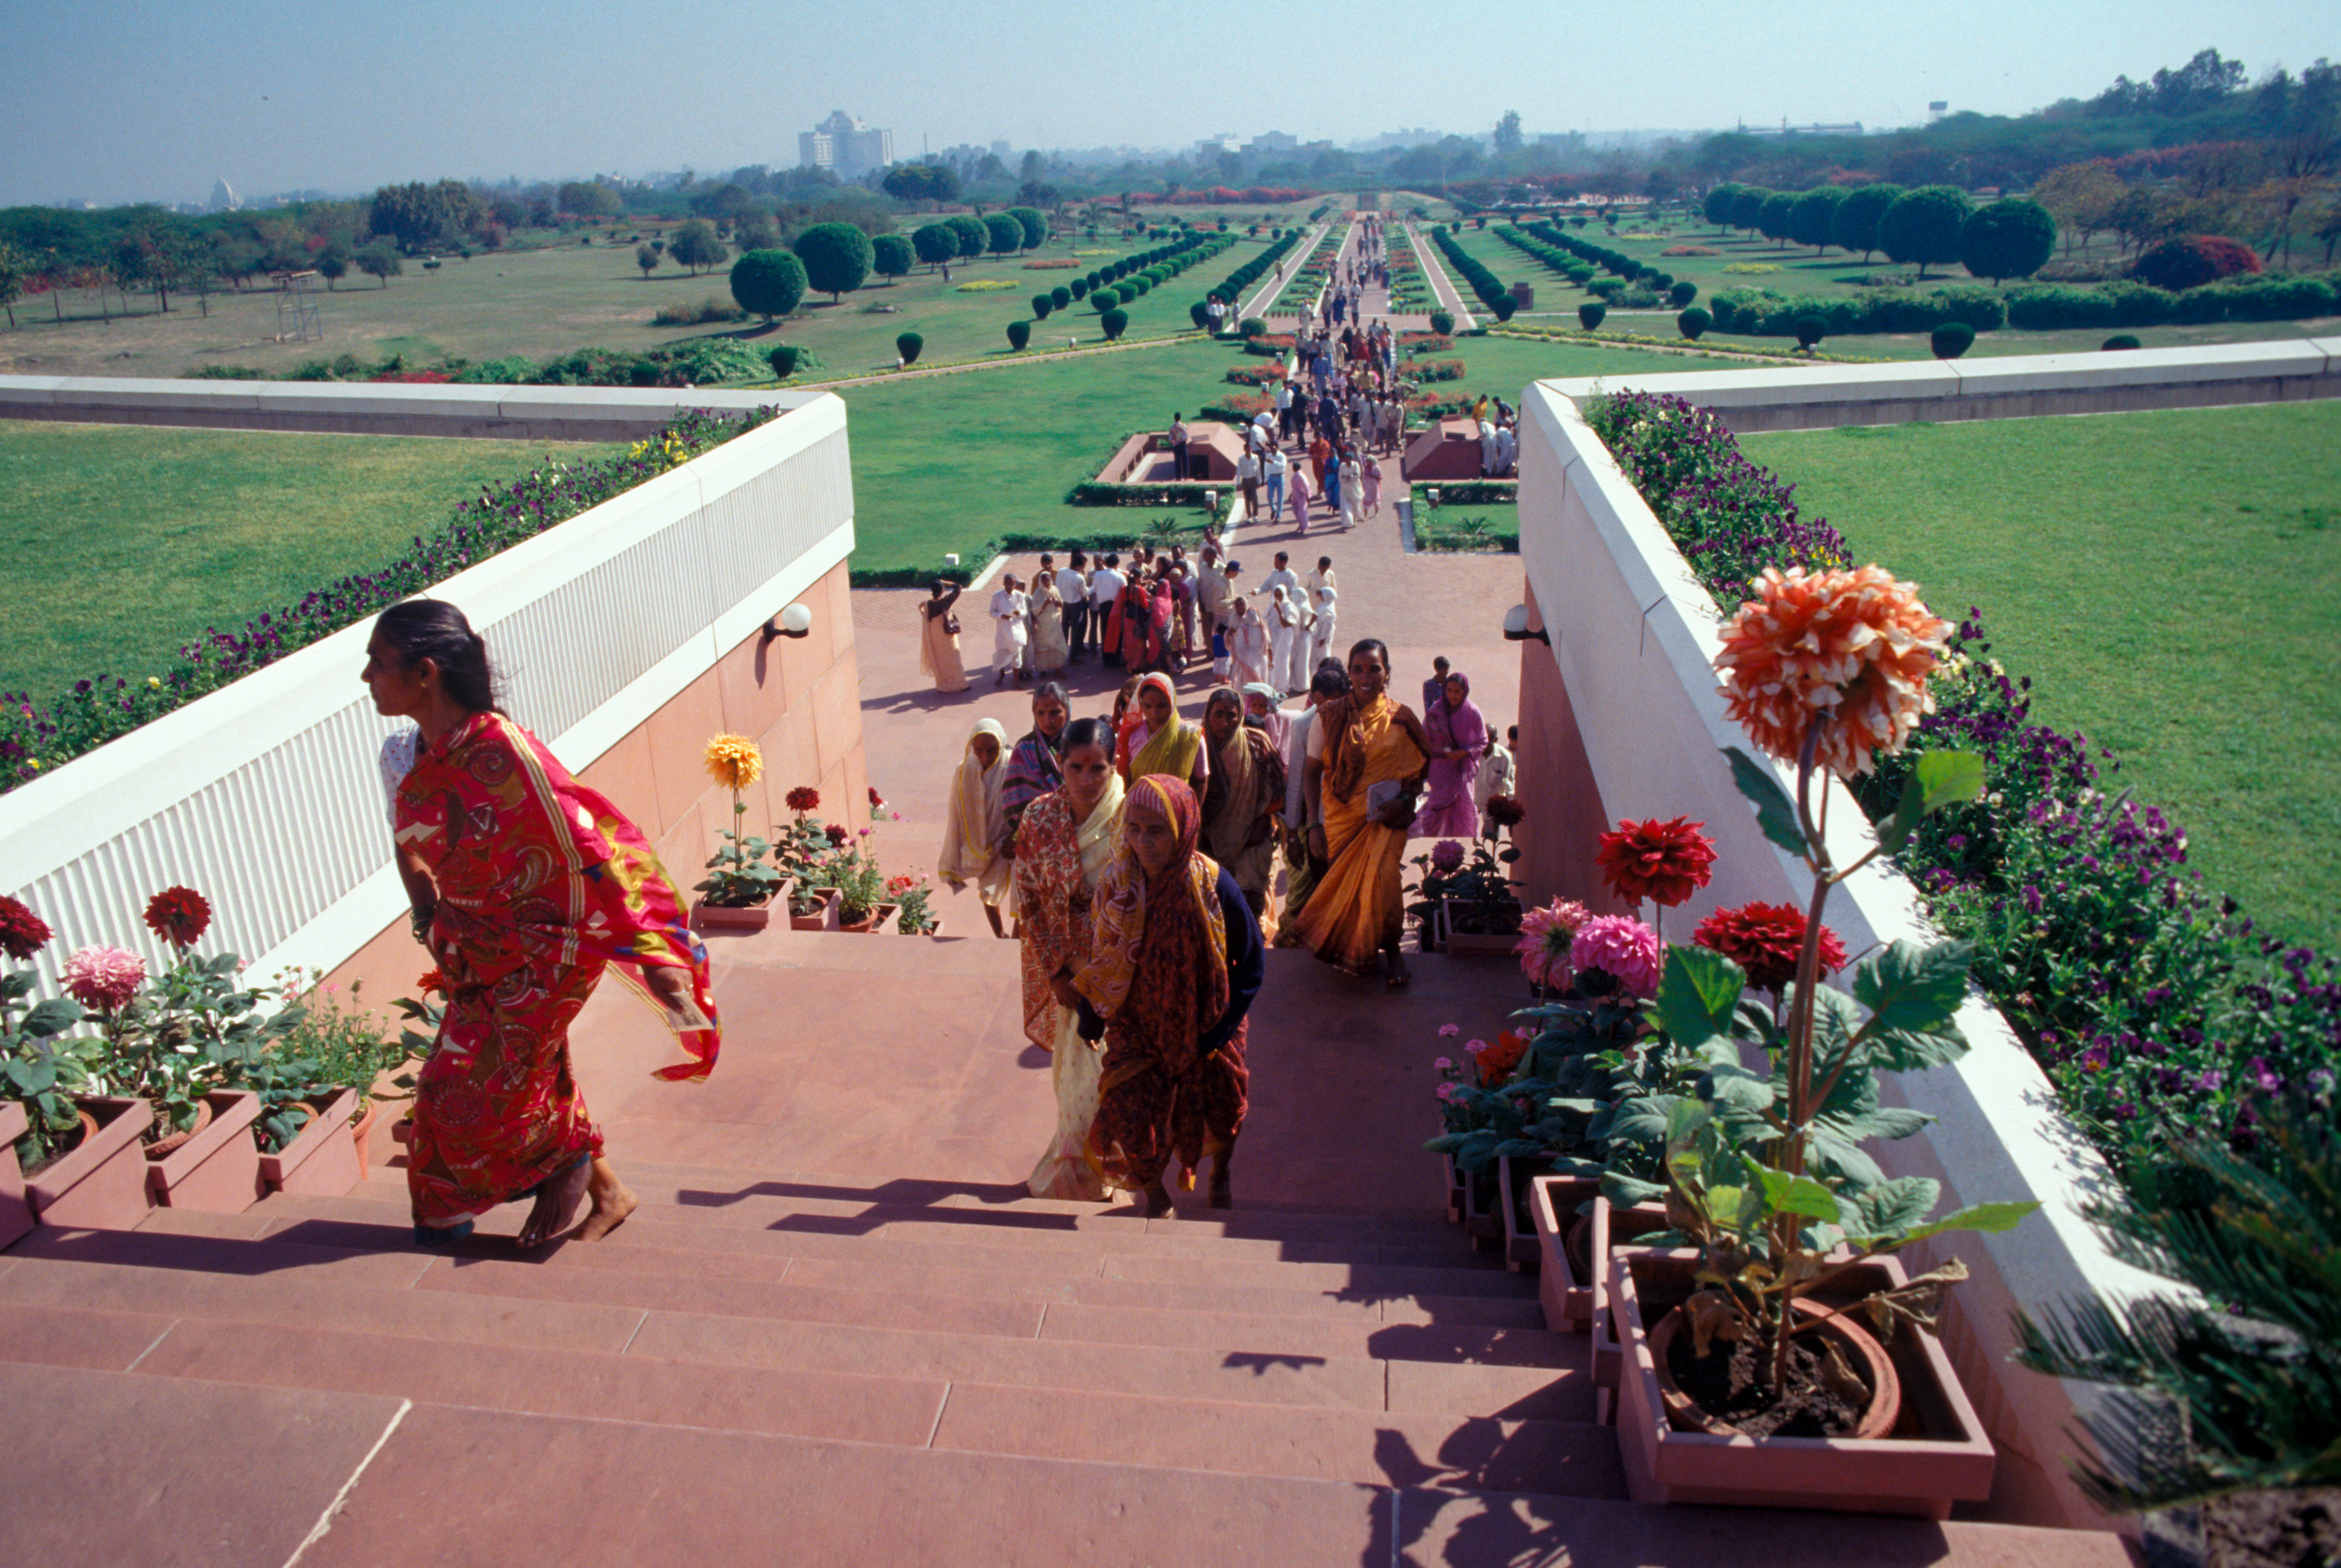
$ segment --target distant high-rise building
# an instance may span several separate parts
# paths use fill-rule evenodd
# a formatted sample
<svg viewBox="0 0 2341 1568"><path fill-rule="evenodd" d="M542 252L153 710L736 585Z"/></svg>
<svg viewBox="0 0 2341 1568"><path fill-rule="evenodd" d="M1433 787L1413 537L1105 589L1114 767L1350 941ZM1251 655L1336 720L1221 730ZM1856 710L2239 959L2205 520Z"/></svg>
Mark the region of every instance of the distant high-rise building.
<svg viewBox="0 0 2341 1568"><path fill-rule="evenodd" d="M242 203L224 176L216 180L208 203L208 210L214 212L228 212L239 210Z"/></svg>
<svg viewBox="0 0 2341 1568"><path fill-rule="evenodd" d="M892 129L872 128L842 110L835 110L811 131L800 134L800 165L829 168L842 178L851 179L894 163Z"/></svg>

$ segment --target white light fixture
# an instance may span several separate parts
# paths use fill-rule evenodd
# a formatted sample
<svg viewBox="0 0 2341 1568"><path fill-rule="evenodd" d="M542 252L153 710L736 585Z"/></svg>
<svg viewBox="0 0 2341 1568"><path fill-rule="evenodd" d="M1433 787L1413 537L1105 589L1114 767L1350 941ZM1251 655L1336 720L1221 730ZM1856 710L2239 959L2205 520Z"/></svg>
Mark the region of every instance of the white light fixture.
<svg viewBox="0 0 2341 1568"><path fill-rule="evenodd" d="M1435 511L1440 505L1440 491L1435 487L1428 487L1425 491L1428 505Z"/></svg>
<svg viewBox="0 0 2341 1568"><path fill-rule="evenodd" d="M1530 611L1526 604L1517 604L1506 612L1503 626L1503 635L1507 640L1516 641L1539 640L1551 646L1551 637L1545 628L1529 629Z"/></svg>
<svg viewBox="0 0 2341 1568"><path fill-rule="evenodd" d="M763 631L765 638L779 637L801 639L809 635L812 619L812 612L803 602L799 601L792 603L764 626Z"/></svg>

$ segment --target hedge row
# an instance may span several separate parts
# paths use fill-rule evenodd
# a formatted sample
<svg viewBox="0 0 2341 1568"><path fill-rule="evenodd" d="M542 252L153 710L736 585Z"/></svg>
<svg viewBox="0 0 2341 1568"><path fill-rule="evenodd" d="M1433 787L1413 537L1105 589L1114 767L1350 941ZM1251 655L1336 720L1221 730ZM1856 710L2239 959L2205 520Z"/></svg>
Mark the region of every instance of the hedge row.
<svg viewBox="0 0 2341 1568"><path fill-rule="evenodd" d="M1286 234L1272 245L1232 272L1213 293L1232 307L1240 303L1241 293L1262 275L1296 243L1300 234L1296 231Z"/></svg>
<svg viewBox="0 0 2341 1568"><path fill-rule="evenodd" d="M2127 327L2241 321L2294 320L2341 313L2341 273L2317 277L2266 275L2207 284L2176 293L2129 280L2096 285L2037 284L2011 290L2007 300L2010 324L2030 329Z"/></svg>
<svg viewBox="0 0 2341 1568"><path fill-rule="evenodd" d="M1506 226L1496 231L1499 238L1525 253L1579 287L1587 285L1594 277L1594 267L1564 249L1534 237L1519 226Z"/></svg>
<svg viewBox="0 0 2341 1568"><path fill-rule="evenodd" d="M1818 323L1822 337L1862 333L1928 332L1955 323L1979 331L1995 331L2007 324L2008 294L1984 285L1953 286L1923 293L1915 290L1877 290L1845 298L1790 297L1762 289L1726 290L1709 300L1716 330L1745 336L1800 336L1799 326Z"/></svg>
<svg viewBox="0 0 2341 1568"><path fill-rule="evenodd" d="M1421 481L1423 487L1435 488L1439 491L1440 507L1516 503L1518 499L1518 481L1465 480L1461 481Z"/></svg>
<svg viewBox="0 0 2341 1568"><path fill-rule="evenodd" d="M1431 231L1434 241L1454 268L1470 286L1489 312L1500 321L1509 321L1518 305L1504 284L1485 266L1462 250L1446 225L1439 225Z"/></svg>

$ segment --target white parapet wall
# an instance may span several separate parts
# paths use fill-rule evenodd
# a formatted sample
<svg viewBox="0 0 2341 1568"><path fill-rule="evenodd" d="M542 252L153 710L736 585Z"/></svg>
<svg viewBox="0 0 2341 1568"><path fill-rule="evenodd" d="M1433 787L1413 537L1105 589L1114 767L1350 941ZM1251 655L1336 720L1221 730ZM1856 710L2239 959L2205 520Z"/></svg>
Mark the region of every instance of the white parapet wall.
<svg viewBox="0 0 2341 1568"><path fill-rule="evenodd" d="M145 898L166 885L187 884L209 898L218 920L203 950L243 954L256 977L292 968L332 969L383 929L405 906L392 858L378 751L393 723L377 716L359 679L370 628L364 621L326 638L0 797L0 888L26 900L58 933L37 964L49 986L64 953L95 941L144 950L151 966L167 958L141 919ZM789 602L846 561L853 546L853 501L844 403L818 394L771 422L448 580L430 591L461 607L484 636L507 686L507 709L579 773Z"/></svg>
<svg viewBox="0 0 2341 1568"><path fill-rule="evenodd" d="M1520 460L1520 551L1608 819L1687 817L1703 823L1718 851L1711 884L1685 907L1665 912L1668 934L1680 941L1708 912L1757 899L1804 907L1810 896L1810 873L1764 837L1735 784L1723 749L1755 749L1727 713L1712 662L1720 648L1718 609L1559 383L1534 383L1524 392ZM2068 1480L2068 1426L2087 1391L2010 1365L2010 1313L2099 1294L2117 1295L2155 1288L2157 1283L2114 1260L2076 1210L2081 1199L2114 1191L2111 1173L2059 1109L2050 1083L1998 1013L1977 993L1959 1016L1972 1051L1957 1065L1895 1080L1888 1093L1937 1118L1924 1134L1875 1150L1890 1173L1932 1176L1945 1183L1945 1208L1991 1200L2038 1200L2043 1210L2004 1236L1952 1236L1914 1252L1925 1265L1956 1255L1975 1272L1954 1294L1944 1341L2002 1454L1992 1516L2031 1523L2107 1527ZM1908 882L1878 862L1833 890L1825 916L1855 959L1897 939L1936 940ZM1837 864L1851 864L1874 840L1852 796L1831 780L1826 818ZM1795 779L1773 764L1786 789Z"/></svg>

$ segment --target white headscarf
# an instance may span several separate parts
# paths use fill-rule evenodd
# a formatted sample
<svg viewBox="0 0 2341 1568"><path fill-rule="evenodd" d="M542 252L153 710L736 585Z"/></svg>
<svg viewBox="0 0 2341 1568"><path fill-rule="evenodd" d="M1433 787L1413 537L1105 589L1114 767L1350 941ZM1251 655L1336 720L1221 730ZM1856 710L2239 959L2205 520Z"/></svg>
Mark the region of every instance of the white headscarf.
<svg viewBox="0 0 2341 1568"><path fill-rule="evenodd" d="M1006 827L1001 797L1011 747L1003 725L989 717L978 721L966 745L955 777L938 872L954 888L972 879L978 882L980 895L987 904L1000 905L1006 895L1011 862L995 849ZM989 734L998 746L993 763L987 769L975 751L975 739Z"/></svg>

